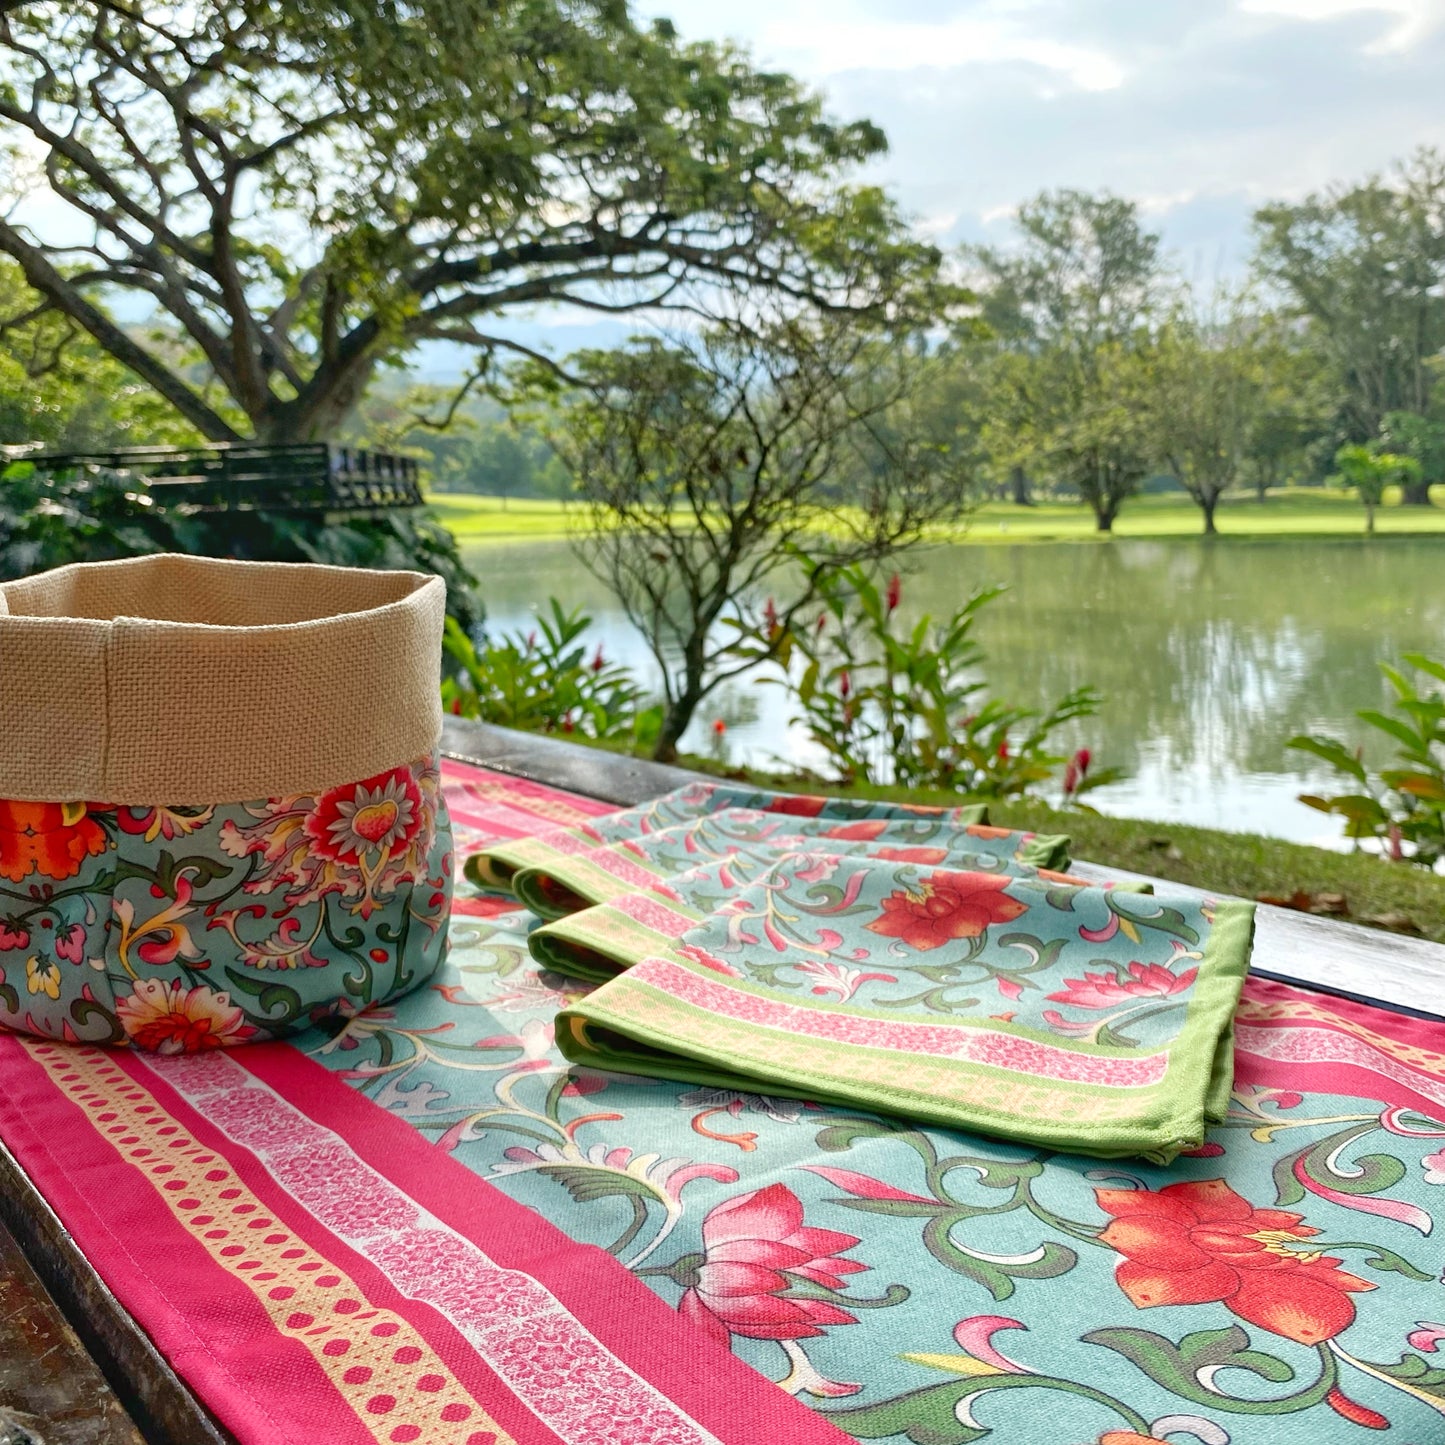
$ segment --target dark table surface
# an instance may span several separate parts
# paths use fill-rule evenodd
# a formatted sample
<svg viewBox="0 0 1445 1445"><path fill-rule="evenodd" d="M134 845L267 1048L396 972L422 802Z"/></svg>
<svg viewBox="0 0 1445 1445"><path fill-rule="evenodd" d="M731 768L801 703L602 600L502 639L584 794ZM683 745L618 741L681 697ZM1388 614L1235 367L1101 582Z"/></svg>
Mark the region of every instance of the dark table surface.
<svg viewBox="0 0 1445 1445"><path fill-rule="evenodd" d="M0 1145L0 1445L221 1445L231 1438L209 1416L106 1287L13 1158ZM1255 957L1264 969L1332 991L1433 1014L1445 1013L1445 947L1262 905L1258 913ZM442 748L460 759L625 806L659 795L697 777L689 772L449 717ZM1073 872L1102 879L1138 876L1078 863Z"/></svg>

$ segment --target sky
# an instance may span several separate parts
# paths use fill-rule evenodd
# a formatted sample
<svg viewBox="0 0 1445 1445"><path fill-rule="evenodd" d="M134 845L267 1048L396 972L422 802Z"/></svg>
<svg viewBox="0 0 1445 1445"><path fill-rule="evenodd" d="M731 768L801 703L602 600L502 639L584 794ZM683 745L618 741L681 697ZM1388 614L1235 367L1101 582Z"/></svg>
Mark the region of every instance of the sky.
<svg viewBox="0 0 1445 1445"><path fill-rule="evenodd" d="M1006 242L1013 209L1044 188L1107 189L1137 201L1184 275L1208 287L1239 273L1249 264L1251 212L1268 200L1294 197L1382 170L1424 143L1445 147L1445 0L741 0L633 0L635 12L672 19L684 38L732 39L746 46L760 65L787 70L822 91L836 119L870 118L885 128L891 150L865 177L889 188L918 226L946 247L976 241ZM554 310L518 321L517 331L558 351L619 341L629 327ZM448 371L458 364L447 347L420 356L422 372Z"/></svg>
<svg viewBox="0 0 1445 1445"><path fill-rule="evenodd" d="M640 13L671 17L684 36L741 40L764 65L787 69L823 91L838 117L866 116L881 124L891 140L891 154L873 171L924 228L944 243L996 238L1019 202L1046 187L1107 188L1137 201L1191 268L1234 270L1248 259L1248 218L1257 204L1365 175L1427 142L1445 146L1445 0L923 0L641 0Z"/></svg>

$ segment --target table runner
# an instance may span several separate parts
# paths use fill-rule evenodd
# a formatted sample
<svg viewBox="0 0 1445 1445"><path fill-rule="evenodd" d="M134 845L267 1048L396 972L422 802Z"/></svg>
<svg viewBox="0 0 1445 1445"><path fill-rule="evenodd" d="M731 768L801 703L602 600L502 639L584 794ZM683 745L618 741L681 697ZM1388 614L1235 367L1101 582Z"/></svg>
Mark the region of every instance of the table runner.
<svg viewBox="0 0 1445 1445"><path fill-rule="evenodd" d="M363 1311L388 1309L411 1287L396 1239L408 1204L369 1193L351 1218L260 1164L277 1099L336 1136L315 1173L350 1154L387 1178L405 1135L425 1144L408 1186L452 1232L480 1231L501 1270L516 1263L493 1237L499 1195L591 1251L584 1257L547 1229L537 1236L560 1307L615 1350L602 1319L613 1299L632 1324L626 1365L722 1439L807 1441L812 1420L832 1438L1001 1445L1315 1445L1390 1436L1420 1445L1445 1433L1445 1307L1436 1224L1445 1189L1445 1026L1258 979L1248 980L1236 1025L1237 1080L1229 1115L1196 1153L1169 1166L1111 1164L782 1099L565 1067L552 1040L555 1013L584 987L538 967L526 949L530 919L491 897L463 894L446 975L395 1005L296 1039L227 1054L256 1084L218 1085L210 1056L156 1062L126 1058L125 1085L184 1109L205 1154L216 1144L268 1212L244 1212L304 1231L307 1249L344 1247ZM244 1439L467 1439L480 1422L432 1420L426 1435L409 1435L396 1406L382 1417L335 1402L352 1389L301 1339L284 1344L266 1308L228 1314L247 1254L205 1266L209 1297L192 1290L173 1209L149 1205L133 1219L119 1205L125 1180L161 1195L137 1162L83 1168L83 1152L108 1140L58 1078L12 1039L0 1043L0 1132L135 1315L211 1407ZM464 847L594 807L534 786L454 766L447 793ZM421 1336L396 1351L432 1351L447 1364L446 1402L483 1406L506 1429L505 1390L433 1305L401 1297ZM259 1379L237 1380L247 1347L265 1339ZM530 1322L520 1333L546 1363L560 1356ZM688 1359L681 1380L656 1375L656 1357ZM224 1110L257 1089L268 1108ZM473 1279L448 1255L449 1278ZM588 1438L557 1422L554 1438Z"/></svg>

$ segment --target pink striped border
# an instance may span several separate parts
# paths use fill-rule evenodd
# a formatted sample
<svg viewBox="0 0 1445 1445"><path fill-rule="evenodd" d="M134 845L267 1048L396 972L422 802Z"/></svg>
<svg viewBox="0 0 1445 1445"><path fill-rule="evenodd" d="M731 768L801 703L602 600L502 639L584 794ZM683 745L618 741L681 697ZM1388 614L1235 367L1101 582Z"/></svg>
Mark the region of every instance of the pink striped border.
<svg viewBox="0 0 1445 1445"><path fill-rule="evenodd" d="M981 1027L942 1026L792 1005L778 999L754 996L714 981L668 960L652 956L636 964L621 977L629 984L649 985L673 998L705 1011L762 1028L893 1053L960 1060L1043 1078L1121 1088L1149 1087L1163 1081L1170 1060L1167 1050L1132 1059L1115 1056L1091 1056L998 1030Z"/></svg>

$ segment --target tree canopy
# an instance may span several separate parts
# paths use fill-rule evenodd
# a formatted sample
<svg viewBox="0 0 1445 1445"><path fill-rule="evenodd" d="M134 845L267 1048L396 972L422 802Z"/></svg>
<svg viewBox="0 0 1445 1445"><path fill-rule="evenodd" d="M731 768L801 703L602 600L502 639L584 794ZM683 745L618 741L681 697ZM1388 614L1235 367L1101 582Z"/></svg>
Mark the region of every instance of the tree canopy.
<svg viewBox="0 0 1445 1445"><path fill-rule="evenodd" d="M303 440L327 435L348 415L381 364L425 339L452 339L491 355L522 348L495 325L509 310L553 301L600 312L696 304L708 291L762 288L823 309L890 310L938 266L937 252L910 239L881 191L845 183L851 167L879 155L885 140L874 125L830 121L817 97L786 75L762 71L729 45L681 42L668 23L636 24L620 0L269 0L20 0L0 7L0 118L21 141L13 146L0 249L15 259L44 305L129 367L207 439ZM159 314L180 344L157 348L116 319L124 305ZM51 204L26 208L25 190L39 190Z"/></svg>

